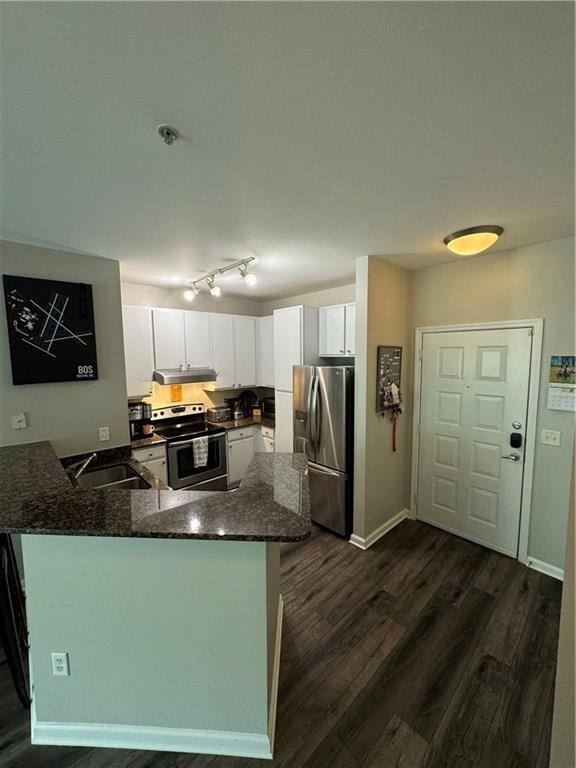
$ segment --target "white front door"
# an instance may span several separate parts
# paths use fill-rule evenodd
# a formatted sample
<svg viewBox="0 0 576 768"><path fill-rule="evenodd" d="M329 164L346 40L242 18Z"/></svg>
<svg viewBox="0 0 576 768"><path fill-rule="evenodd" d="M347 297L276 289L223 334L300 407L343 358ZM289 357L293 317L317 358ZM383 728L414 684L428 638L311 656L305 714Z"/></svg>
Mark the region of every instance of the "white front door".
<svg viewBox="0 0 576 768"><path fill-rule="evenodd" d="M417 513L419 519L516 558L518 549L532 338L529 327L493 330L433 332L423 334ZM521 441L520 447L512 447L511 442Z"/></svg>

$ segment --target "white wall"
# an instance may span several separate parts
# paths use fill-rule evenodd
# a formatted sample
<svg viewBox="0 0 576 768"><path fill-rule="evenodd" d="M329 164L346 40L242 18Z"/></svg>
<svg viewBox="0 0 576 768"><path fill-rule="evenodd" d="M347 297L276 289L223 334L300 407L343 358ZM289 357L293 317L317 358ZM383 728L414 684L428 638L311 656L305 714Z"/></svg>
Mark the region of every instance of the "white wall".
<svg viewBox="0 0 576 768"><path fill-rule="evenodd" d="M94 723L228 731L266 734L268 722L267 601L267 544L256 542L226 542L155 539L52 536L23 536L23 544L37 721L51 723ZM54 651L69 652L70 677L53 677L50 654Z"/></svg>
<svg viewBox="0 0 576 768"><path fill-rule="evenodd" d="M267 301L263 302L263 315L270 315L276 309L293 306L303 305L316 307L344 303L351 303L355 301L355 283L342 286L328 288L294 296Z"/></svg>
<svg viewBox="0 0 576 768"><path fill-rule="evenodd" d="M263 312L263 304L259 301L225 296L215 298L206 293L199 294L192 303L183 298L184 288L174 289L132 283L122 282L121 288L122 292L122 303L143 306L162 307L192 310L199 311L254 316L261 316Z"/></svg>
<svg viewBox="0 0 576 768"><path fill-rule="evenodd" d="M402 510L409 508L411 447L412 337L410 322L411 274L400 268L372 256L356 260L356 337L354 518L354 535L364 539ZM401 385L404 411L399 420L397 430L397 453L392 452L392 425L388 418L376 413L376 363L378 345L402 346L403 350Z"/></svg>
<svg viewBox="0 0 576 768"><path fill-rule="evenodd" d="M546 404L550 356L554 354L575 355L574 274L574 237L534 245L509 251L483 255L413 273L413 326L419 326L535 318L544 318L543 362L540 377L540 394L537 424L538 436L543 428L562 431L562 444L559 448L537 444L536 449L529 545L529 556L558 567L563 567L574 426L574 413L547 410Z"/></svg>
<svg viewBox="0 0 576 768"><path fill-rule="evenodd" d="M86 255L0 241L0 273L5 274L87 283L92 285L93 294L99 379L95 381L47 383L14 386L12 382L4 299L0 302L0 444L5 445L50 439L59 457L126 444L129 438L120 295L119 265L115 261ZM15 431L11 429L10 414L25 411L28 419L29 428ZM99 426L110 426L110 442L101 443L98 439Z"/></svg>

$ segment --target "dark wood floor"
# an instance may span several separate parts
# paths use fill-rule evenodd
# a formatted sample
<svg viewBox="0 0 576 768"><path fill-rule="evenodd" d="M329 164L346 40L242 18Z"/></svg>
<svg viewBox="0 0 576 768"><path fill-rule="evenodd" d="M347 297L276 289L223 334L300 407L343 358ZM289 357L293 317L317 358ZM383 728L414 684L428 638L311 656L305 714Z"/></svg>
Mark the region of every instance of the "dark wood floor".
<svg viewBox="0 0 576 768"><path fill-rule="evenodd" d="M0 765L4 768L259 768L427 768L547 768L548 762L561 584L512 560L418 522L406 520L365 553L317 528L308 543L284 546L282 558L282 587L285 603L284 631L275 760L269 761L119 750L32 747L29 742L29 717L16 701L5 667L0 667Z"/></svg>

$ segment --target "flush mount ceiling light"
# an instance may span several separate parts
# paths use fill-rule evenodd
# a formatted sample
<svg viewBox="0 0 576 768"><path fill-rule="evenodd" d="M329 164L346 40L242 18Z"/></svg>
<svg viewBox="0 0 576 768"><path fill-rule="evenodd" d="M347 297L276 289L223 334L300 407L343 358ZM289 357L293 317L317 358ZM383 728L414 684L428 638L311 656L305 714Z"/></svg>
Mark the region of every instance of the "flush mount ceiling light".
<svg viewBox="0 0 576 768"><path fill-rule="evenodd" d="M252 256L235 262L225 267L220 268L206 274L190 283L191 287L184 291L184 298L188 301L193 301L196 296L200 293L199 285L205 283L213 297L219 297L222 293L220 286L216 285L215 280L218 275L222 275L232 270L239 269L241 277L247 285L254 286L257 281L257 276L248 271L247 265L255 261L256 257Z"/></svg>
<svg viewBox="0 0 576 768"><path fill-rule="evenodd" d="M454 253L461 256L471 256L485 251L495 243L503 232L503 227L496 225L483 225L464 229L451 234L444 238L443 243Z"/></svg>

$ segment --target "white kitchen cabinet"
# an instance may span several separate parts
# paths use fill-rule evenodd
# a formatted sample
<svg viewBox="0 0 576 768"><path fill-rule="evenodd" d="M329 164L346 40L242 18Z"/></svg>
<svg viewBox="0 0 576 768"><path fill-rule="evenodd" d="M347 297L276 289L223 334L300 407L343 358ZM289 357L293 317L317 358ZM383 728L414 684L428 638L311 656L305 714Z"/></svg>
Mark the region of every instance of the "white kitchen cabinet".
<svg viewBox="0 0 576 768"><path fill-rule="evenodd" d="M345 354L345 330L346 310L344 305L321 307L319 311L319 356L339 356Z"/></svg>
<svg viewBox="0 0 576 768"><path fill-rule="evenodd" d="M283 392L276 390L275 395L275 452L293 452L293 396L291 392Z"/></svg>
<svg viewBox="0 0 576 768"><path fill-rule="evenodd" d="M155 365L156 369L175 369L186 366L185 322L183 310L167 309L161 308L153 310Z"/></svg>
<svg viewBox="0 0 576 768"><path fill-rule="evenodd" d="M210 317L208 313L193 311L184 311L185 325L185 335L186 365L189 367L211 367L210 322Z"/></svg>
<svg viewBox="0 0 576 768"><path fill-rule="evenodd" d="M140 397L150 393L154 366L154 355L152 321L152 311L149 307L124 305L122 309L123 321L124 350L125 360L127 393L128 397Z"/></svg>
<svg viewBox="0 0 576 768"><path fill-rule="evenodd" d="M356 320L355 315L356 306L354 303L346 305L345 337L346 356L351 356L355 355Z"/></svg>
<svg viewBox="0 0 576 768"><path fill-rule="evenodd" d="M216 388L235 388L235 352L234 329L234 319L233 315L211 314L209 319L210 323L210 337L212 366L217 372Z"/></svg>
<svg viewBox="0 0 576 768"><path fill-rule="evenodd" d="M235 382L237 387L247 387L256 386L257 382L256 371L256 322L255 318L242 316L236 316L234 320L235 366L236 367Z"/></svg>
<svg viewBox="0 0 576 768"><path fill-rule="evenodd" d="M355 304L325 306L319 309L319 356L324 357L354 356L355 352Z"/></svg>
<svg viewBox="0 0 576 768"><path fill-rule="evenodd" d="M257 364L257 386L274 387L275 378L274 373L274 317L271 315L265 317L257 318L256 323L256 342Z"/></svg>
<svg viewBox="0 0 576 768"><path fill-rule="evenodd" d="M168 481L166 447L164 443L160 443L147 447L135 449L132 454L133 458L138 461L155 476L167 485Z"/></svg>
<svg viewBox="0 0 576 768"><path fill-rule="evenodd" d="M275 440L274 429L263 425L259 426L257 424L254 428L254 448L255 452L263 452L270 453L274 452L275 444Z"/></svg>
<svg viewBox="0 0 576 768"><path fill-rule="evenodd" d="M276 390L291 392L293 387L292 378L294 365L316 364L318 360L318 308L295 306L274 311L274 363L275 385Z"/></svg>
<svg viewBox="0 0 576 768"><path fill-rule="evenodd" d="M241 436L234 434L242 432L244 430L231 430L227 433L228 485L231 486L237 485L243 478L254 455L254 438L252 429L250 428L248 436Z"/></svg>

